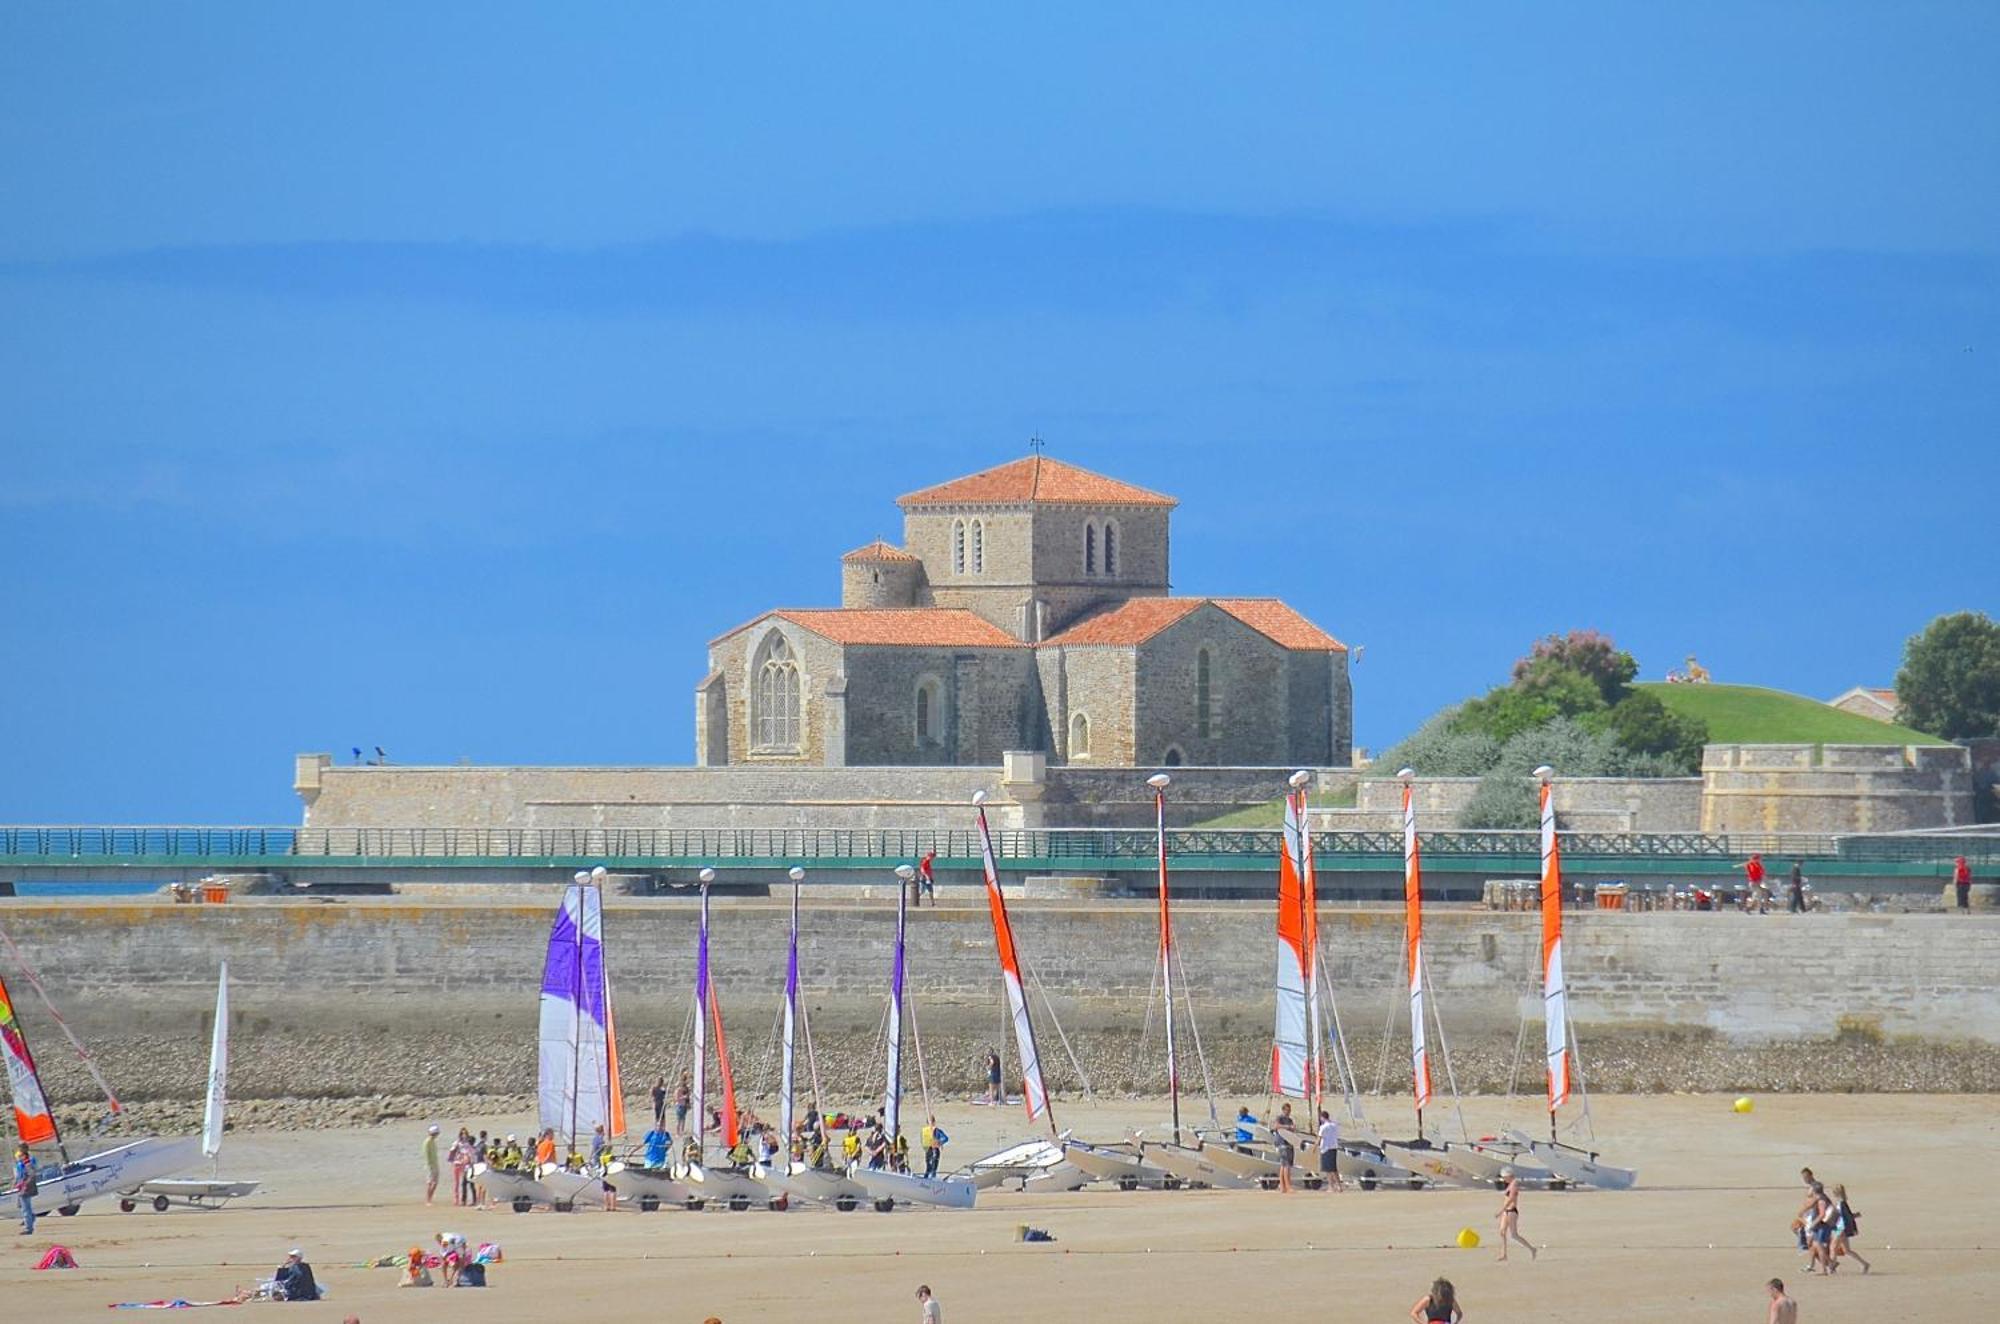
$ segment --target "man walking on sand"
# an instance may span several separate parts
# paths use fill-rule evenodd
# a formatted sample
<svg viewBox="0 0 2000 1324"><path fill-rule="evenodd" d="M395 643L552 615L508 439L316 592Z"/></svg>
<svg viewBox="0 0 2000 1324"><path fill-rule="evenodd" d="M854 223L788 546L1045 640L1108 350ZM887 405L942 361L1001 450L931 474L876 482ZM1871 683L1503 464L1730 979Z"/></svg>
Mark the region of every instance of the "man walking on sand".
<svg viewBox="0 0 2000 1324"><path fill-rule="evenodd" d="M1337 1164L1339 1144L1339 1125L1326 1110L1320 1110L1317 1130L1318 1162L1324 1189L1333 1192L1340 1192L1343 1188Z"/></svg>
<svg viewBox="0 0 2000 1324"><path fill-rule="evenodd" d="M1797 1302L1787 1294L1782 1280L1773 1277L1766 1285L1769 1298L1767 1324L1797 1324L1799 1316Z"/></svg>
<svg viewBox="0 0 2000 1324"><path fill-rule="evenodd" d="M1752 853L1744 867L1749 890L1747 909L1755 908L1759 913L1768 913L1771 899L1766 882L1766 871L1760 853Z"/></svg>
<svg viewBox="0 0 2000 1324"><path fill-rule="evenodd" d="M1802 862L1794 861L1789 876L1789 913L1805 913L1807 908L1804 893L1804 879Z"/></svg>
<svg viewBox="0 0 2000 1324"><path fill-rule="evenodd" d="M435 1191L440 1179L440 1158L438 1146L439 1126L433 1123L428 1128L422 1151L427 1173L425 1201L427 1206L433 1203Z"/></svg>
<svg viewBox="0 0 2000 1324"><path fill-rule="evenodd" d="M934 866L936 852L933 848L922 857L918 867L918 904L925 895L929 896L932 906L936 905Z"/></svg>
<svg viewBox="0 0 2000 1324"><path fill-rule="evenodd" d="M1972 878L1971 873L1966 857L1962 856L1955 857L1953 877L1956 894L1956 909L1960 911L1969 911L1969 896Z"/></svg>
<svg viewBox="0 0 2000 1324"><path fill-rule="evenodd" d="M920 1304L920 1324L941 1324L941 1309L929 1285L921 1285L916 1291L916 1298Z"/></svg>

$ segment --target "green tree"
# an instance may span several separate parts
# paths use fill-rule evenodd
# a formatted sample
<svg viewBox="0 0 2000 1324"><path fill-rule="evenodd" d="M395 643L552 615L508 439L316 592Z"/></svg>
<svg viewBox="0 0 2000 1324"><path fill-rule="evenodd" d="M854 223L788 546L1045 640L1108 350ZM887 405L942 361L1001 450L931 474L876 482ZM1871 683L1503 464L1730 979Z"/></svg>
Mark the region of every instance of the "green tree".
<svg viewBox="0 0 2000 1324"><path fill-rule="evenodd" d="M1610 637L1594 629L1571 630L1565 635L1550 634L1535 644L1528 655L1516 661L1512 674L1514 684L1522 687L1536 670L1553 664L1586 677L1595 685L1606 705L1613 705L1625 696L1631 681L1638 675L1638 665L1632 654L1619 648Z"/></svg>
<svg viewBox="0 0 2000 1324"><path fill-rule="evenodd" d="M1513 684L1496 688L1484 696L1464 703L1455 724L1458 729L1482 732L1503 743L1524 731L1539 727L1558 717L1578 718L1605 708L1599 687L1588 677L1553 659L1544 659L1527 668Z"/></svg>
<svg viewBox="0 0 2000 1324"><path fill-rule="evenodd" d="M1700 717L1675 713L1650 692L1640 690L1631 692L1607 712L1604 727L1623 748L1635 754L1659 755L1671 759L1685 774L1699 772L1703 747L1708 741L1708 725Z"/></svg>
<svg viewBox="0 0 2000 1324"><path fill-rule="evenodd" d="M1896 678L1899 720L1904 724L1947 739L2000 735L2000 627L1983 612L1965 612L1940 616L1906 642L1903 662Z"/></svg>
<svg viewBox="0 0 2000 1324"><path fill-rule="evenodd" d="M1378 757L1373 767L1391 774L1406 766L1430 777L1478 776L1493 768L1500 751L1500 742L1482 731L1460 729L1457 725L1460 709L1451 707L1435 715L1416 731Z"/></svg>

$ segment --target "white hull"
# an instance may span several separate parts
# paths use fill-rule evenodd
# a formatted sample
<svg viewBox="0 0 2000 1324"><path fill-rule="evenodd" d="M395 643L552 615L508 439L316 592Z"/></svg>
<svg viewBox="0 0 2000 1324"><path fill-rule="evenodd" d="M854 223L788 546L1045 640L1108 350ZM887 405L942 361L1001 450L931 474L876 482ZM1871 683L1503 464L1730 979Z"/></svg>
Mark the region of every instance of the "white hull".
<svg viewBox="0 0 2000 1324"><path fill-rule="evenodd" d="M864 1188L879 1209L900 1204L922 1204L945 1208L972 1209L976 1198L976 1186L971 1180L954 1178L931 1178L857 1166L849 1173L850 1178Z"/></svg>
<svg viewBox="0 0 2000 1324"><path fill-rule="evenodd" d="M1147 1142L1141 1145L1143 1157L1183 1183L1222 1189L1251 1189L1256 1187L1256 1181L1215 1163L1211 1152L1206 1146L1191 1148L1160 1142Z"/></svg>
<svg viewBox="0 0 2000 1324"><path fill-rule="evenodd" d="M791 1197L831 1206L846 1211L870 1203L872 1199L867 1189L838 1171L797 1164L784 1174L768 1170L760 1174L761 1180Z"/></svg>
<svg viewBox="0 0 2000 1324"><path fill-rule="evenodd" d="M1275 1158L1228 1144L1204 1145L1201 1152L1210 1163L1237 1178L1247 1186L1259 1186L1267 1180L1275 1181L1280 1170Z"/></svg>
<svg viewBox="0 0 2000 1324"><path fill-rule="evenodd" d="M1368 1152L1344 1148L1338 1151L1336 1160L1338 1172L1345 1181L1376 1185L1395 1185L1415 1188L1424 1184L1425 1179L1410 1169Z"/></svg>
<svg viewBox="0 0 2000 1324"><path fill-rule="evenodd" d="M676 1179L665 1169L655 1169L640 1167L626 1167L612 1178L612 1183L617 1189L622 1201L652 1200L664 1205L685 1206L691 1196L686 1184Z"/></svg>
<svg viewBox="0 0 2000 1324"><path fill-rule="evenodd" d="M1060 1145L1050 1140L1036 1140L1021 1143L974 1161L962 1175L970 1178L978 1189L992 1189L1011 1181L1025 1183L1055 1173L1067 1164Z"/></svg>
<svg viewBox="0 0 2000 1324"><path fill-rule="evenodd" d="M772 1188L748 1174L718 1167L694 1167L683 1170L682 1178L691 1197L704 1202L705 1206L740 1210L760 1206L768 1208L775 1194Z"/></svg>
<svg viewBox="0 0 2000 1324"><path fill-rule="evenodd" d="M1536 1159L1556 1175L1575 1184L1603 1189L1630 1189L1636 1185L1636 1171L1599 1163L1593 1154L1567 1146L1532 1140L1518 1133L1510 1132L1509 1138L1526 1146Z"/></svg>
<svg viewBox="0 0 2000 1324"><path fill-rule="evenodd" d="M1095 1181L1109 1182L1122 1187L1139 1186L1157 1187L1164 1184L1168 1176L1166 1171L1146 1161L1133 1146L1099 1146L1076 1141L1066 1141L1063 1152L1069 1163Z"/></svg>
<svg viewBox="0 0 2000 1324"><path fill-rule="evenodd" d="M474 1167L474 1179L482 1186L493 1203L513 1206L519 1211L536 1204L553 1205L556 1197L533 1174L515 1170L500 1170L481 1164Z"/></svg>
<svg viewBox="0 0 2000 1324"><path fill-rule="evenodd" d="M541 1173L539 1179L544 1188L549 1192L555 1207L573 1206L580 1201L602 1201L603 1183L597 1175L549 1167Z"/></svg>
<svg viewBox="0 0 2000 1324"><path fill-rule="evenodd" d="M147 1138L74 1161L59 1172L38 1173L39 1193L32 1201L38 1214L71 1210L92 1199L114 1195L185 1170L199 1160L201 1143L198 1137L174 1139Z"/></svg>
<svg viewBox="0 0 2000 1324"><path fill-rule="evenodd" d="M261 1183L253 1180L187 1179L174 1178L142 1182L138 1187L119 1191L121 1209L128 1213L143 1203L163 1212L174 1203L193 1208L216 1208L230 1200L247 1196L255 1192Z"/></svg>
<svg viewBox="0 0 2000 1324"><path fill-rule="evenodd" d="M1496 1182L1502 1162L1491 1156L1453 1146L1434 1148L1414 1148L1387 1141L1382 1148L1388 1161L1431 1181L1448 1185L1476 1188L1489 1186Z"/></svg>

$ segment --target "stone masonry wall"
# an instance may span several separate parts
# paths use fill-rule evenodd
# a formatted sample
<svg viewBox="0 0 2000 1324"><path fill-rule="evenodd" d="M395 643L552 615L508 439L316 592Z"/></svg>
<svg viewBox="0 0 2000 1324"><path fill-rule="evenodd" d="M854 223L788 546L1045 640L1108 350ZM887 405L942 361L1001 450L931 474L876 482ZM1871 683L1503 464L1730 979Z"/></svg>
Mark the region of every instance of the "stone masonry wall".
<svg viewBox="0 0 2000 1324"><path fill-rule="evenodd" d="M1696 778L1557 778L1552 782L1559 824L1566 830L1597 832L1667 832L1700 830L1703 782ZM1322 826L1363 830L1401 828L1401 783L1372 777L1360 781L1354 811L1328 810ZM1416 807L1422 825L1441 828L1456 826L1458 815L1471 800L1481 779L1465 778L1419 778L1416 782Z"/></svg>
<svg viewBox="0 0 2000 1324"><path fill-rule="evenodd" d="M1954 745L1913 746L1776 744L1762 745L1712 744L1704 747L1702 829L1708 831L1890 832L1973 822L1973 770L1968 749Z"/></svg>
<svg viewBox="0 0 2000 1324"><path fill-rule="evenodd" d="M526 1093L533 1075L535 1004L550 904L441 905L281 903L200 907L9 903L5 923L70 1023L130 1098L198 1096L217 962L230 961L238 1097ZM1985 1088L2000 1035L2000 991L1989 975L2000 955L2000 916L1578 914L1570 918L1567 952L1573 1011L1595 1088L1733 1087L1759 1080L1771 1060L1810 1061L1804 1088L1886 1087L1869 1062L1909 1069L1908 1088ZM1136 902L1065 906L1017 904L1013 919L1047 1037L1042 988L1101 1089L1157 1089L1158 1034L1143 1035L1157 946L1153 906ZM1462 1084L1501 1089L1522 1017L1537 1019L1538 916L1434 907L1425 924L1428 961ZM981 1050L1002 1040L1002 1002L986 908L970 887L910 916L910 974L934 1084L969 1086ZM1255 1089L1269 1068L1271 915L1264 906L1182 904L1176 926L1207 1054L1225 1090ZM806 911L801 973L822 1071L838 1094L872 1087L895 908L879 902L811 904ZM628 1082L673 1068L683 1045L697 912L692 900L608 904L606 926ZM727 901L715 905L711 957L746 1092L767 1079L786 909L779 902ZM1371 1048L1401 1003L1401 913L1326 909L1319 923L1341 1018ZM66 1052L42 1055L57 1097L84 1097L90 1088ZM31 1036L56 1038L33 1001L19 1008Z"/></svg>

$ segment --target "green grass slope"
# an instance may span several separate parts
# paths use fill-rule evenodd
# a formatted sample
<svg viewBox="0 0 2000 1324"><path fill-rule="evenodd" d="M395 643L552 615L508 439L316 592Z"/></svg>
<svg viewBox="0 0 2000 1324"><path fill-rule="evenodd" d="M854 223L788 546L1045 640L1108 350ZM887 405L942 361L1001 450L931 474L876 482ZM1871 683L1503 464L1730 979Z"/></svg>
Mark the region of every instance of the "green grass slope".
<svg viewBox="0 0 2000 1324"><path fill-rule="evenodd" d="M1804 696L1755 686L1647 683L1636 687L1650 692L1673 711L1698 717L1707 723L1711 743L1943 744L1938 738L1904 727L1845 712Z"/></svg>

